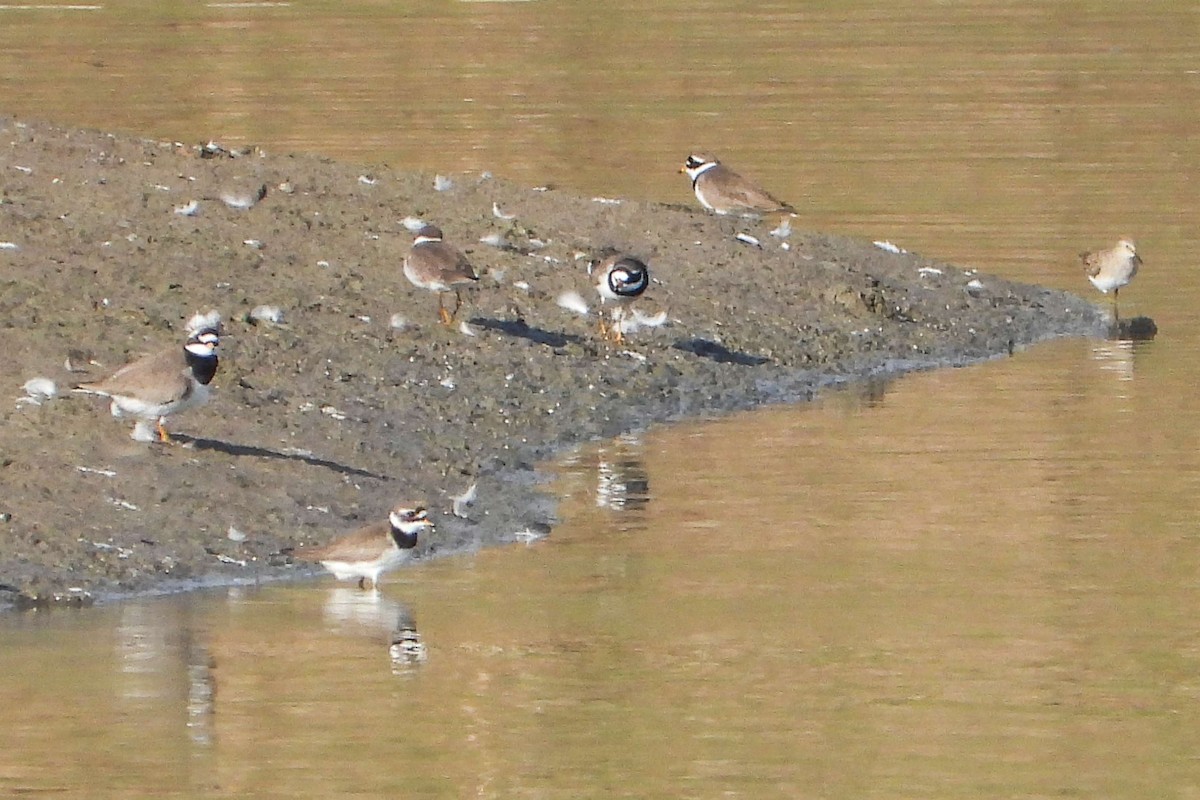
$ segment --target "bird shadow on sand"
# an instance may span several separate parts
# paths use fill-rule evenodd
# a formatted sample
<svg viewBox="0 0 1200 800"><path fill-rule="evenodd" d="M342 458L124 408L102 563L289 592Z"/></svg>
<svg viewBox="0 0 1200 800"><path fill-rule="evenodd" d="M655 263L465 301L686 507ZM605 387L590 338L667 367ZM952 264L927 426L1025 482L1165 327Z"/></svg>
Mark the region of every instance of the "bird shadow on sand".
<svg viewBox="0 0 1200 800"><path fill-rule="evenodd" d="M384 480L391 480L387 476L319 457L303 451L283 452L261 447L234 443L213 439L194 437L179 433L173 433L172 438L184 444L191 445L197 450L210 450L238 457L251 457L303 462L308 465L320 467L331 470L340 474Z"/></svg>
<svg viewBox="0 0 1200 800"><path fill-rule="evenodd" d="M731 350L716 342L700 338L689 339L677 341L672 347L676 349L709 359L718 363L738 364L744 366L757 366L768 363L770 359L760 356L751 355L743 352Z"/></svg>
<svg viewBox="0 0 1200 800"><path fill-rule="evenodd" d="M533 343L554 348L560 348L572 343L579 344L584 342L584 338L578 335L561 332L551 331L531 326L522 320L502 320L476 317L470 320L470 324L483 329L500 333L513 337L525 339Z"/></svg>

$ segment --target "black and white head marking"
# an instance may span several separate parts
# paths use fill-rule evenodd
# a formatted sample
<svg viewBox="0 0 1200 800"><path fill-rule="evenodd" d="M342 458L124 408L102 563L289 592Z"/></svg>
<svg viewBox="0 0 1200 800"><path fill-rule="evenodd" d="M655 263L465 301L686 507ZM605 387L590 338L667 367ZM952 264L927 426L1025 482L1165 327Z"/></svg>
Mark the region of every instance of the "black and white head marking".
<svg viewBox="0 0 1200 800"><path fill-rule="evenodd" d="M414 245L418 245L426 243L437 242L443 241L443 233L438 227L431 225L425 225L418 231L414 240Z"/></svg>
<svg viewBox="0 0 1200 800"><path fill-rule="evenodd" d="M701 155L693 154L686 159L684 166L684 170L692 180L694 186L697 179L704 173L718 166L719 162L715 159L711 159Z"/></svg>
<svg viewBox="0 0 1200 800"><path fill-rule="evenodd" d="M418 532L423 528L432 527L432 522L428 520L426 509L422 507L414 508L398 508L389 513L389 520L394 536L398 541L401 535L414 541Z"/></svg>
<svg viewBox="0 0 1200 800"><path fill-rule="evenodd" d="M217 370L219 361L218 357L219 335L215 330L205 329L192 334L185 345L185 359L192 372L193 377L201 384L206 385L211 382Z"/></svg>
<svg viewBox="0 0 1200 800"><path fill-rule="evenodd" d="M196 333L189 337L185 346L188 353L199 358L212 358L217 356L219 341L219 336L217 332L210 330L205 330Z"/></svg>
<svg viewBox="0 0 1200 800"><path fill-rule="evenodd" d="M617 262L609 271L606 277L608 288L615 296L633 298L641 295L646 289L648 285L648 271L643 263L631 258L624 258Z"/></svg>

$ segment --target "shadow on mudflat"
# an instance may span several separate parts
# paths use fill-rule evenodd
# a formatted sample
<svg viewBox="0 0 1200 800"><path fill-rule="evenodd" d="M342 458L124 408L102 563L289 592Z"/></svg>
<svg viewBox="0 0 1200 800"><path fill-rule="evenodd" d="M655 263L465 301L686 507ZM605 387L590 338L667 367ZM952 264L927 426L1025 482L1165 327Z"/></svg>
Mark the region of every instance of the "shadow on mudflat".
<svg viewBox="0 0 1200 800"><path fill-rule="evenodd" d="M728 363L746 366L757 366L768 363L769 359L764 357L751 355L743 352L731 350L716 342L700 338L689 339L677 341L672 347L679 350L712 360L718 363Z"/></svg>
<svg viewBox="0 0 1200 800"><path fill-rule="evenodd" d="M471 324L486 330L498 332L513 337L525 339L533 343L554 348L560 348L572 343L577 344L584 342L583 337L573 334L551 331L529 325L523 320L503 320L477 317L470 320Z"/></svg>
<svg viewBox="0 0 1200 800"><path fill-rule="evenodd" d="M171 437L185 444L190 444L198 450L209 450L239 457L251 457L295 461L331 470L340 474L384 480L391 480L388 476L318 457L307 452L283 452L257 446L232 443L219 440L194 437L179 433L173 433Z"/></svg>

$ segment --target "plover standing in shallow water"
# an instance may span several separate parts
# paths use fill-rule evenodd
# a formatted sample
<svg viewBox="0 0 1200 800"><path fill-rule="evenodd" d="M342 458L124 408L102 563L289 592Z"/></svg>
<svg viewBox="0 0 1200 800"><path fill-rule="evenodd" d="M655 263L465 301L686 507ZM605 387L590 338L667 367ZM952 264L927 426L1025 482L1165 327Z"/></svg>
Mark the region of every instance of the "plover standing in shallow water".
<svg viewBox="0 0 1200 800"><path fill-rule="evenodd" d="M319 562L339 580L358 578L359 588L375 588L380 574L398 566L409 557L418 540L418 535L422 529L433 528L423 506L401 504L393 509L386 520L368 525L322 546L296 548L292 554L299 559Z"/></svg>
<svg viewBox="0 0 1200 800"><path fill-rule="evenodd" d="M209 399L209 386L218 368L218 349L221 317L214 309L207 314L195 314L187 324L188 338L182 347L175 346L144 357L123 367L105 380L77 385L76 391L109 397L111 413L115 417L133 416L138 419L131 435L137 441L153 441L156 427L159 440L165 442L170 439L163 423L166 417L203 404Z"/></svg>
<svg viewBox="0 0 1200 800"><path fill-rule="evenodd" d="M731 215L749 217L757 217L770 213L796 214L791 206L778 200L752 182L720 163L717 159L698 154L691 154L680 170L691 178L694 193L703 207L719 215Z"/></svg>
<svg viewBox="0 0 1200 800"><path fill-rule="evenodd" d="M479 281L479 275L463 253L443 241L442 231L434 225L425 225L417 231L411 250L404 262L403 271L408 280L416 286L438 294L438 316L444 325L450 325L462 304L460 288ZM453 312L446 311L443 302L443 292L454 291L456 302Z"/></svg>
<svg viewBox="0 0 1200 800"><path fill-rule="evenodd" d="M1123 237L1113 247L1102 250L1081 253L1080 257L1085 267L1088 280L1102 293L1112 292L1114 300L1114 312L1117 307L1119 289L1129 284L1137 272L1142 262L1141 258L1137 255L1134 241L1129 237Z"/></svg>

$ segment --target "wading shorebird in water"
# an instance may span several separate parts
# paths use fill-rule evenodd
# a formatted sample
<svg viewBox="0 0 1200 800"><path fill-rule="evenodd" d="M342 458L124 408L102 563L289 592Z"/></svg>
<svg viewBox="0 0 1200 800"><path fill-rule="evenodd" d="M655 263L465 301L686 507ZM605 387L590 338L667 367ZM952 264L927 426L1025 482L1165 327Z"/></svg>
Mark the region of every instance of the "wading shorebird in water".
<svg viewBox="0 0 1200 800"><path fill-rule="evenodd" d="M1110 290L1113 295L1114 314L1118 313L1117 308L1119 289L1129 284L1138 271L1143 260L1137 255L1134 241L1129 237L1123 237L1113 247L1102 250L1081 253L1080 257L1085 267L1088 279L1100 292L1107 294Z"/></svg>
<svg viewBox="0 0 1200 800"><path fill-rule="evenodd" d="M432 528L432 522L427 518L426 509L420 505L399 504L390 512L387 519L366 526L339 538L325 545L296 548L292 555L303 560L319 562L339 580L358 578L359 588L370 589L376 588L380 574L398 566L410 556L418 540L418 534L424 529Z"/></svg>

